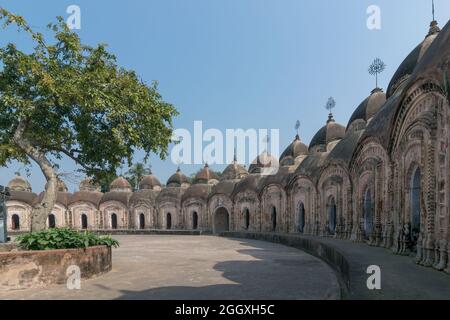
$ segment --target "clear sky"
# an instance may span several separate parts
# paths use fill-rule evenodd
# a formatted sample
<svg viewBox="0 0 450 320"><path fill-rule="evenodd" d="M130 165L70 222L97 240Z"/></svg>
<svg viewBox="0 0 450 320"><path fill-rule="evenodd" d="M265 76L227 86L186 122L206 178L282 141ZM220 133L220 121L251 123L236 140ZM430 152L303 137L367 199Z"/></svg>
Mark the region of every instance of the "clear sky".
<svg viewBox="0 0 450 320"><path fill-rule="evenodd" d="M84 42L93 45L100 42L108 44L111 51L117 55L119 64L135 70L146 81L158 80L160 90L165 100L174 104L181 114L175 121L175 127L192 129L194 120L202 120L204 128L230 129L237 128L279 128L281 149L285 148L295 136L294 124L298 118L301 122L301 138L306 144L327 119L327 111L324 107L329 96L333 96L337 103L334 112L336 121L345 125L354 110L375 86L375 81L367 72L368 66L375 57L380 57L388 66L379 79L379 85L385 89L397 67L406 56L426 36L431 18L431 0L176 0L69 0L43 0L37 1L15 0L0 0L0 5L13 12L22 15L38 31L44 31L47 24L57 16L67 17L66 8L73 3L81 8L81 30L77 31ZM163 184L177 168L170 160L162 161L153 155L151 161L153 171ZM365 24L369 15L365 12L370 4L381 7L381 30L369 30ZM450 0L435 0L437 21L441 27L450 19ZM0 184L6 185L16 171L25 172L20 164L12 163L6 168L0 168ZM7 41L25 45L27 38L9 30L1 30L0 45ZM35 192L42 191L45 182L43 176L34 165L29 178ZM64 173L76 170L75 164L65 159L61 166ZM199 166L182 165L182 170L188 174L197 170ZM140 161L143 153L136 153L135 161ZM73 191L78 187L68 182L69 189ZM224 166L215 166L220 171Z"/></svg>

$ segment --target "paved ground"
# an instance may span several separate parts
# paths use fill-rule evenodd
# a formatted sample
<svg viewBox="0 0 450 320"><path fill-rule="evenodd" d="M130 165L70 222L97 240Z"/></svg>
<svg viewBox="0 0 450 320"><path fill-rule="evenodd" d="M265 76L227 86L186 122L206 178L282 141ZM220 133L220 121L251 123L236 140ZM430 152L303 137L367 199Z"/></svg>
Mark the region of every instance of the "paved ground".
<svg viewBox="0 0 450 320"><path fill-rule="evenodd" d="M268 240L278 243L286 243L307 250L314 254L324 255L323 248L311 244L326 244L329 255L333 257L333 251L340 253L348 264L349 290L341 298L347 299L370 300L442 300L450 300L450 274L415 264L413 257L396 255L390 250L379 247L373 247L363 243L356 243L351 241L320 237L305 236L290 234L273 234L238 232L228 232L226 236ZM367 281L370 276L367 272L367 267L377 265L380 269L381 290L368 290ZM303 243L295 240L310 240Z"/></svg>
<svg viewBox="0 0 450 320"><path fill-rule="evenodd" d="M356 243L349 241L333 239L315 238L316 240L324 242L335 248L345 255L350 265L351 283L351 293L348 299L360 299L417 300L450 300L450 275L444 272L418 265L414 263L412 257L395 255L389 250L378 247L372 247L362 243ZM380 267L381 271L381 290L368 290L366 285L367 279L366 268L371 265L376 265Z"/></svg>
<svg viewBox="0 0 450 320"><path fill-rule="evenodd" d="M69 290L64 286L53 286L46 289L35 289L6 292L0 292L0 299L340 299L340 288L334 272L322 261L296 249L272 243L242 239L231 239L209 236L145 235L147 236L114 236L121 242L121 247L113 250L113 271L97 278L83 281L81 290Z"/></svg>

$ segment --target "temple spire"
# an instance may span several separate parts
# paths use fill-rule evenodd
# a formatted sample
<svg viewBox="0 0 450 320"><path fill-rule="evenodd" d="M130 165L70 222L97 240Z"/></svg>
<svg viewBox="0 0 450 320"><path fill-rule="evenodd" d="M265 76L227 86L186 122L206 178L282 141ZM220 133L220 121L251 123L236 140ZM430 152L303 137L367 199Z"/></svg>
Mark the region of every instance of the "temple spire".
<svg viewBox="0 0 450 320"><path fill-rule="evenodd" d="M434 0L432 0L432 19L433 17L432 21L436 21L435 18L435 9Z"/></svg>
<svg viewBox="0 0 450 320"><path fill-rule="evenodd" d="M432 0L432 20L430 24L430 27L429 32L427 36L433 35L441 31L436 20L435 13L435 9L434 0Z"/></svg>
<svg viewBox="0 0 450 320"><path fill-rule="evenodd" d="M296 135L295 140L300 140L299 131L301 124L299 120L297 120L295 125Z"/></svg>
<svg viewBox="0 0 450 320"><path fill-rule="evenodd" d="M148 166L148 174L151 175L152 175L152 166L150 163Z"/></svg>

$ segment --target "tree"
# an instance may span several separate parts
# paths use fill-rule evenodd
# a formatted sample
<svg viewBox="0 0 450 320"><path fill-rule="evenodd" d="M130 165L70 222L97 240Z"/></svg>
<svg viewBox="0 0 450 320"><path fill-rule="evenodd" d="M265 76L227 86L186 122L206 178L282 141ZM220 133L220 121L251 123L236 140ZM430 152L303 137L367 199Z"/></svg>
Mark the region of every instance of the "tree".
<svg viewBox="0 0 450 320"><path fill-rule="evenodd" d="M5 28L15 23L19 32L26 32L35 46L30 53L22 52L12 42L0 48L0 166L4 166L14 159L27 165L32 161L38 164L47 181L47 185L42 200L32 208L32 231L45 229L46 219L55 204L57 179L58 161L64 157L70 158L80 167L80 171L97 181L108 179L114 174L124 160L130 165L135 151L141 149L145 152L145 160L152 153L157 153L163 160L167 155L173 129L172 120L178 113L172 105L164 101L158 91L156 82L148 85L138 77L135 72L118 66L114 55L107 51L106 45L100 44L93 47L82 44L77 34L69 29L62 18L58 17L56 23L47 25L52 36L48 39L40 33L34 32L21 16L15 15L0 7L0 18Z"/></svg>
<svg viewBox="0 0 450 320"><path fill-rule="evenodd" d="M125 175L125 177L131 185L133 188L133 190L137 190L139 185L139 183L145 175L147 175L151 174L151 170L150 169L145 167L145 164L141 162L138 162L132 166Z"/></svg>

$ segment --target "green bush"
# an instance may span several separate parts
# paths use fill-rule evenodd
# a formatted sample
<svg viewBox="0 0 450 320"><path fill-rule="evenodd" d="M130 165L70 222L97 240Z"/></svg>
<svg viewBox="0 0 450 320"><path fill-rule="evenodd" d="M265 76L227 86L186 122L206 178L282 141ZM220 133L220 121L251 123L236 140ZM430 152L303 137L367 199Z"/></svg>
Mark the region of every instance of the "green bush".
<svg viewBox="0 0 450 320"><path fill-rule="evenodd" d="M109 236L100 236L92 232L88 231L81 232L66 228L57 228L55 229L51 229L38 232L28 233L17 237L15 241L18 243L20 247L26 250L46 250L61 249L84 248L101 245L105 245L111 247L119 247L119 242Z"/></svg>

